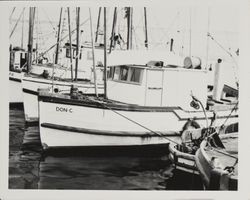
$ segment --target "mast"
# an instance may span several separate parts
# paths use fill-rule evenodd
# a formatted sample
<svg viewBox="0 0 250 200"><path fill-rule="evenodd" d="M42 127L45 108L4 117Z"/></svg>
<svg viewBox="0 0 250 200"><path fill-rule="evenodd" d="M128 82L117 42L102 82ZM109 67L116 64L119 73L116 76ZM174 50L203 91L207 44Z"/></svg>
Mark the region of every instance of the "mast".
<svg viewBox="0 0 250 200"><path fill-rule="evenodd" d="M55 60L55 64L58 64L58 57L60 45L60 41L61 27L61 21L63 9L61 6L60 13L59 22L58 27L57 42L56 49Z"/></svg>
<svg viewBox="0 0 250 200"><path fill-rule="evenodd" d="M113 18L113 22L111 36L110 47L109 52L110 54L112 49L114 38L114 33L115 35L114 30L116 25L117 17L117 7L115 7L114 10Z"/></svg>
<svg viewBox="0 0 250 200"><path fill-rule="evenodd" d="M89 7L90 22L91 37L92 49L93 65L94 78L95 92L97 98L98 96L97 86L97 82L96 78L97 79L96 75L95 60L95 49L94 45L93 32L93 26L92 21L91 10Z"/></svg>
<svg viewBox="0 0 250 200"><path fill-rule="evenodd" d="M23 50L23 44L24 36L23 38L24 32L24 13L23 11L22 20L22 28L21 41L21 47Z"/></svg>
<svg viewBox="0 0 250 200"><path fill-rule="evenodd" d="M132 49L132 18L133 12L132 7L127 7L127 50Z"/></svg>
<svg viewBox="0 0 250 200"><path fill-rule="evenodd" d="M97 43L98 39L99 30L100 22L101 8L102 10L101 6L99 9L98 16L97 25L96 32L95 43Z"/></svg>
<svg viewBox="0 0 250 200"><path fill-rule="evenodd" d="M106 36L107 38L106 29L107 28L106 21L106 7L104 7L104 98L107 98L107 40Z"/></svg>
<svg viewBox="0 0 250 200"><path fill-rule="evenodd" d="M145 28L145 47L148 48L148 38L147 25L147 14L146 7L144 7L144 14Z"/></svg>
<svg viewBox="0 0 250 200"><path fill-rule="evenodd" d="M36 22L36 41L35 56L36 60L35 61L36 65L38 62L38 40L39 36L38 29L38 11L37 9Z"/></svg>
<svg viewBox="0 0 250 200"><path fill-rule="evenodd" d="M77 28L76 35L76 55L75 70L75 81L77 81L78 63L79 61L79 40L80 36L79 38L80 30L79 26L80 18L80 7L77 7L76 10L76 30Z"/></svg>
<svg viewBox="0 0 250 200"><path fill-rule="evenodd" d="M28 53L27 68L27 72L28 74L31 68L32 58L33 42L33 35L34 25L35 11L35 7L30 7L29 16L29 29L28 46Z"/></svg>
<svg viewBox="0 0 250 200"><path fill-rule="evenodd" d="M68 12L68 22L69 36L70 50L70 58L71 72L71 80L73 83L73 71L72 56L72 46L71 33L70 18L70 8L69 7L67 8Z"/></svg>

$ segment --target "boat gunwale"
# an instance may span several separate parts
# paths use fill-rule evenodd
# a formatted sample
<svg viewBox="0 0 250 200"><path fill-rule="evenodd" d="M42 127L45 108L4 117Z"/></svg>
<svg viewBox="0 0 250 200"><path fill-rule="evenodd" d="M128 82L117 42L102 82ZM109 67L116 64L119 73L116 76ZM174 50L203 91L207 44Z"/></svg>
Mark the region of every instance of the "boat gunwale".
<svg viewBox="0 0 250 200"><path fill-rule="evenodd" d="M169 149L170 153L171 153L181 158L183 158L191 161L195 161L195 155L194 155L187 153L182 152L175 148L177 144L174 144L170 143L169 145Z"/></svg>
<svg viewBox="0 0 250 200"><path fill-rule="evenodd" d="M38 95L38 101L40 101L52 103L57 103L76 106L81 106L94 108L99 109L101 109L119 111L143 112L171 112L181 121L185 121L191 118L189 117L182 117L176 112L174 111L181 110L186 113L192 114L193 113L202 113L202 111L197 111L191 112L183 110L181 107L175 106L144 106L133 104L131 104L120 102L115 101L106 103L104 102L100 102L93 100L89 100L89 101L82 99L77 99L65 98L65 95L59 94L57 95L46 92L40 92ZM197 117L196 115L195 120L204 120L206 116L202 117ZM225 119L228 117L223 115L221 116L217 116L217 119ZM236 118L238 117L237 113L236 115L231 115L231 118ZM211 117L208 117L209 120L213 119L212 115ZM88 96L90 95L85 95Z"/></svg>
<svg viewBox="0 0 250 200"><path fill-rule="evenodd" d="M110 110L108 109L119 111L125 111L144 112L170 112L174 113L179 119L179 116L173 111L176 110L183 110L179 107L169 107L149 106L143 106L132 104L128 104L115 102L111 103L104 104L94 101L84 101L82 98L81 100L64 98L54 96L44 95L40 93L39 93L38 97L38 101L40 101L52 103L57 103L71 105L78 106L82 106L94 108L99 109L103 109Z"/></svg>

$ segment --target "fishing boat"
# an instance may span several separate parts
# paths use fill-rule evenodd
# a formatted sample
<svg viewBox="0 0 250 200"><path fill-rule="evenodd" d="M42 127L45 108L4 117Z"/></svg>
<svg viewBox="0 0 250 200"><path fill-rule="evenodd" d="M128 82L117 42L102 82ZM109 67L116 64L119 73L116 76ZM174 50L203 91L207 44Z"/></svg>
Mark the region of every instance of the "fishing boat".
<svg viewBox="0 0 250 200"><path fill-rule="evenodd" d="M41 89L49 91L55 93L69 93L72 86L77 87L78 89L82 94L93 95L95 94L95 87L93 83L86 79L79 79L76 81L72 82L72 81L73 80L69 79L47 78L47 79L42 76L33 75L29 74L28 76L24 75L22 79L22 90L24 110L25 116L25 120L27 123L31 123L38 122L38 91ZM98 93L102 96L104 87L102 83L99 83L97 86Z"/></svg>
<svg viewBox="0 0 250 200"><path fill-rule="evenodd" d="M44 147L87 146L127 146L140 145L165 144L169 143L170 138L179 138L181 130L189 120L195 120L201 127L205 127L214 120L214 115L213 111L207 111L207 120L202 109L193 102L192 93L206 106L207 94L206 71L194 68L188 69L184 66L180 59L171 54L148 51L127 51L125 52L115 52L109 56L109 71L105 98L89 97L79 94L68 95L54 94L43 92L39 93L39 122L41 141ZM217 112L217 120L219 124L225 121L232 123L236 120L238 116L235 110L228 109ZM189 105L195 104L195 109ZM151 60L152 56L156 60Z"/></svg>
<svg viewBox="0 0 250 200"><path fill-rule="evenodd" d="M196 154L195 158L197 167L204 184L205 188L211 190L237 190L238 186L238 132L234 133L226 134L222 135L219 135L220 140L223 141L221 145L214 144L214 140L211 140L211 137L206 138L201 144L199 149Z"/></svg>
<svg viewBox="0 0 250 200"><path fill-rule="evenodd" d="M216 131L219 131L220 135L225 134L226 134L238 131L238 123L234 123L236 124L231 124L226 126L222 125L217 127L213 127L211 126L207 128L198 128L194 126L190 129L183 131L180 137L181 137L181 143L178 144L172 143L169 144L169 158L173 163L176 169L193 174L195 174L199 175L199 172L196 165L195 156L196 152L200 147L201 142L208 136Z"/></svg>
<svg viewBox="0 0 250 200"><path fill-rule="evenodd" d="M26 54L25 50L19 47L14 47L10 46L10 52L9 71L9 93L10 91L9 98L9 102L12 103L21 103L23 102L21 84L22 74L22 70L24 65L26 62L26 58L27 54Z"/></svg>
<svg viewBox="0 0 250 200"><path fill-rule="evenodd" d="M35 8L30 6L29 17L29 28L28 49L26 52L23 48L17 47L12 48L10 44L10 58L9 81L9 103L23 103L23 99L28 99L23 91L22 79L24 75L26 83L25 82L24 92L34 88L33 83L38 83L40 80L40 85L31 91L36 94L38 89L42 87L46 88L53 78L54 79L66 82L66 86L69 79L77 80L83 82L84 79L87 83L87 89L92 75L92 71L91 67L93 63L92 52L92 48L90 44L86 42L79 46L79 26L79 22L77 32L78 38L77 40L78 44L74 44L66 42L61 49L60 60L60 64L58 64L60 44L64 38L60 38L60 33L62 13L63 9L61 7L61 12L58 32L57 43L44 52L38 54L37 45L35 50L33 47L33 38L35 14ZM103 68L101 65L100 56L103 60L103 45L96 43L95 46L96 50L95 54L97 63L97 68L96 72L99 85L102 81ZM46 52L56 47L56 57L51 64L45 56ZM29 101L23 106L26 108L28 119L33 119L38 117L37 115L33 116L29 116L29 109L26 105L30 103ZM76 30L69 30L70 35ZM74 71L78 72L72 77ZM36 110L37 112L37 106L35 106Z"/></svg>
<svg viewBox="0 0 250 200"><path fill-rule="evenodd" d="M168 149L169 147L169 158L173 163L176 169L193 174L197 174L198 175L199 173L196 167L195 160L195 153L199 147L203 135L205 135L205 129L200 128L198 129L185 130L181 135L181 142L180 144L170 143Z"/></svg>

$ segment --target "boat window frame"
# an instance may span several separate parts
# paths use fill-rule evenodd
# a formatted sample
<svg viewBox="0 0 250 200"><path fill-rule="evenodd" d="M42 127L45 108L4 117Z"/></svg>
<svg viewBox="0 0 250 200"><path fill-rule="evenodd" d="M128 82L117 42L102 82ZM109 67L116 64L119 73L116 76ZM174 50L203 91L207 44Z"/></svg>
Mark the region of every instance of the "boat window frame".
<svg viewBox="0 0 250 200"><path fill-rule="evenodd" d="M108 77L108 80L111 80L117 82L131 84L137 85L141 85L142 83L143 76L144 74L145 68L142 68L145 66L133 65L118 65L116 66L111 66L110 68L111 72L110 70ZM131 81L132 73L132 69L135 69L140 70L140 74L138 80L139 81ZM129 69L128 70L126 76L126 80L122 80L121 78L122 72L121 67ZM137 66L139 67L136 67ZM111 73L113 74L110 74Z"/></svg>

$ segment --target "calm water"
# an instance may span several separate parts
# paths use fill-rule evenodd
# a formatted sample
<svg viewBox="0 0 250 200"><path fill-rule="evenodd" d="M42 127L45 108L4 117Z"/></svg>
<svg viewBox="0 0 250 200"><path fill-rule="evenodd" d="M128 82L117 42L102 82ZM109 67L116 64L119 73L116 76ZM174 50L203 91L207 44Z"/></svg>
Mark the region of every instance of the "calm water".
<svg viewBox="0 0 250 200"><path fill-rule="evenodd" d="M101 151L101 153L92 150L70 149L59 150L52 152L43 152L40 143L38 126L25 126L23 108L10 108L10 128L9 126L10 138L9 167L9 189L83 189L106 190L193 190L202 189L202 185L198 176L185 173L175 170L171 162L167 159L167 155L159 156L142 155L125 151L117 153Z"/></svg>

